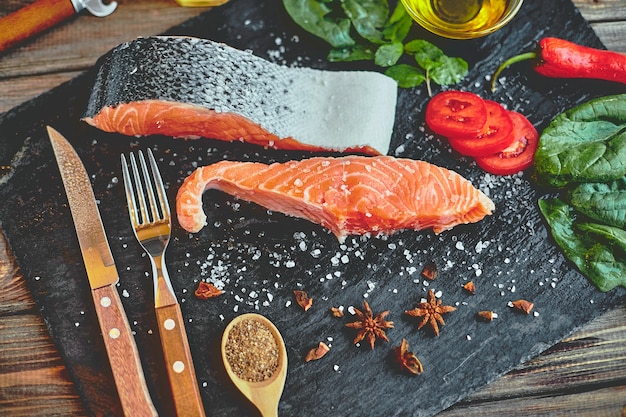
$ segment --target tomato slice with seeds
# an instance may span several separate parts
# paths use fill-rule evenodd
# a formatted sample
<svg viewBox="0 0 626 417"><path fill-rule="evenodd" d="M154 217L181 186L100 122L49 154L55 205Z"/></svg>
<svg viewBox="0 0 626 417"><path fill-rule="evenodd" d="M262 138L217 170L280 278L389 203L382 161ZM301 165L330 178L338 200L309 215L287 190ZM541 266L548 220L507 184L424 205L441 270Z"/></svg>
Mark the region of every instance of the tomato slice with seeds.
<svg viewBox="0 0 626 417"><path fill-rule="evenodd" d="M479 96L473 93L452 90L439 93L430 100L426 108L425 117L426 123L431 130L437 134L448 137L453 136L465 136L475 134L481 131L487 121L487 110L483 99Z"/></svg>
<svg viewBox="0 0 626 417"><path fill-rule="evenodd" d="M488 115L488 119L486 124L480 132L470 136L463 136L459 135L447 137L453 149L462 154L467 156L482 157L488 156L501 151L509 146L514 142L514 138L511 134L513 130L513 123L507 110L500 104L490 100L484 100Z"/></svg>
<svg viewBox="0 0 626 417"><path fill-rule="evenodd" d="M487 157L475 158L477 165L487 172L498 175L511 175L524 170L532 166L534 159L534 155L538 145L539 136L537 130L524 115L510 110L509 115L513 123L513 131L512 135L515 139L514 143L502 151Z"/></svg>

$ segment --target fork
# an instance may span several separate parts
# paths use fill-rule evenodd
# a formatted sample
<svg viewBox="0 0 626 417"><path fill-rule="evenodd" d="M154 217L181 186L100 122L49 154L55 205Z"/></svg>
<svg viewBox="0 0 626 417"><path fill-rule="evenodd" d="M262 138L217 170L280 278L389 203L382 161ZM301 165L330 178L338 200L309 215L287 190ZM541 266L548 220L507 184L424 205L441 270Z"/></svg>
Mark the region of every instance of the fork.
<svg viewBox="0 0 626 417"><path fill-rule="evenodd" d="M128 209L135 236L140 244L150 257L153 275L155 295L155 308L160 338L175 409L178 416L190 417L195 416L205 416L181 311L170 281L164 257L171 233L171 218L169 205L162 179L152 152L149 148L147 152L152 175L152 180L142 152L137 153L143 176L143 183L133 152L129 156L132 179L125 156L121 154L121 162Z"/></svg>

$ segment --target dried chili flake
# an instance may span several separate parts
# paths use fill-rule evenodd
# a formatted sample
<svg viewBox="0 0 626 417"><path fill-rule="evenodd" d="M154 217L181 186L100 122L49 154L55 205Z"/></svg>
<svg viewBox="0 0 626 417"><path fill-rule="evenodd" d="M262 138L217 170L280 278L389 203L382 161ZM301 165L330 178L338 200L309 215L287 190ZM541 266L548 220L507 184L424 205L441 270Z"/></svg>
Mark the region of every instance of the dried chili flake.
<svg viewBox="0 0 626 417"><path fill-rule="evenodd" d="M323 342L319 342L318 346L314 348L311 349L307 354L305 358L305 362L308 362L314 360L318 360L322 358L330 349L328 345Z"/></svg>
<svg viewBox="0 0 626 417"><path fill-rule="evenodd" d="M477 316L486 321L491 321L496 318L497 318L497 314L492 311L479 311L477 314Z"/></svg>
<svg viewBox="0 0 626 417"><path fill-rule="evenodd" d="M212 284L202 281L200 281L197 288L194 293L196 297L201 298L199 299L205 300L222 295L224 291L219 289Z"/></svg>
<svg viewBox="0 0 626 417"><path fill-rule="evenodd" d="M475 294L475 285L473 281L470 281L463 285L463 288L467 291L472 294Z"/></svg>
<svg viewBox="0 0 626 417"><path fill-rule="evenodd" d="M333 316L339 318L343 317L344 315L343 308L341 307L331 307L330 309Z"/></svg>
<svg viewBox="0 0 626 417"><path fill-rule="evenodd" d="M437 266L435 262L428 262L424 267L422 271L422 275L427 279L431 281L436 279L438 275L438 270Z"/></svg>
<svg viewBox="0 0 626 417"><path fill-rule="evenodd" d="M305 291L299 290L294 290L293 292L295 296L296 300L297 303L302 307L304 311L308 311L312 305L313 301L313 299L308 297L307 293Z"/></svg>
<svg viewBox="0 0 626 417"><path fill-rule="evenodd" d="M403 338L400 346L394 347L394 352L396 359L400 364L403 369L414 375L417 375L423 372L423 367L421 363L414 353L409 351L409 345L406 339Z"/></svg>
<svg viewBox="0 0 626 417"><path fill-rule="evenodd" d="M526 314L530 314L534 306L534 304L533 303L523 299L519 299L521 300L514 301L511 303L513 307L525 313Z"/></svg>

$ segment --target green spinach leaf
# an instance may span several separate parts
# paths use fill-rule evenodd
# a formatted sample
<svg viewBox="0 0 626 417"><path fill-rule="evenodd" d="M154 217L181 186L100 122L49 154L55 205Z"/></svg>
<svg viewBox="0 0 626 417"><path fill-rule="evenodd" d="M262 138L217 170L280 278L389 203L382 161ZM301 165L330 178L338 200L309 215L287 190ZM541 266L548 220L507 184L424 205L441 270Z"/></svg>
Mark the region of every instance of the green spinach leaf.
<svg viewBox="0 0 626 417"><path fill-rule="evenodd" d="M618 179L626 175L626 94L595 99L567 111L557 116L543 132L540 138L539 146L535 155L535 171L537 180L541 183L557 187L563 187L571 183L582 182L604 182Z"/></svg>
<svg viewBox="0 0 626 417"><path fill-rule="evenodd" d="M413 23L412 19L404 7L401 1L398 2L383 31L383 36L391 42L403 42L408 34Z"/></svg>
<svg viewBox="0 0 626 417"><path fill-rule="evenodd" d="M612 226L622 228L626 228L626 176L620 179L606 183L587 183L581 184L572 189L569 195L570 202L575 209L596 221Z"/></svg>
<svg viewBox="0 0 626 417"><path fill-rule="evenodd" d="M595 284L600 291L606 292L618 286L626 287L626 256L624 250L615 250L615 246L620 247L624 242L624 237L621 233L613 234L607 230L607 226L584 223L588 226L576 225L577 215L573 208L559 199L539 199L539 207L550 227L552 236L567 258L574 263L577 267L589 280ZM580 227L584 229L594 228L595 233L581 233ZM601 241L592 237L599 234L605 238Z"/></svg>
<svg viewBox="0 0 626 417"><path fill-rule="evenodd" d="M354 40L350 35L351 24L349 19L340 17L332 18L329 16L332 11L326 4L326 2L314 0L283 0L284 7L292 19L305 30L323 39L332 46L337 48L351 46L355 44Z"/></svg>
<svg viewBox="0 0 626 417"><path fill-rule="evenodd" d="M387 0L341 0L341 4L344 11L354 26L358 34L368 41L376 44L380 44L384 43L382 29L386 24L389 13L389 6Z"/></svg>
<svg viewBox="0 0 626 417"><path fill-rule="evenodd" d="M577 225L577 229L591 237L590 235L594 235L604 241L614 249L621 252L623 256L626 252L626 231L622 229L602 224L592 223L581 223Z"/></svg>
<svg viewBox="0 0 626 417"><path fill-rule="evenodd" d="M365 46L361 45L354 45L356 46L341 48L337 48L331 49L326 59L331 62L346 62L368 60L373 60L375 55L375 51Z"/></svg>

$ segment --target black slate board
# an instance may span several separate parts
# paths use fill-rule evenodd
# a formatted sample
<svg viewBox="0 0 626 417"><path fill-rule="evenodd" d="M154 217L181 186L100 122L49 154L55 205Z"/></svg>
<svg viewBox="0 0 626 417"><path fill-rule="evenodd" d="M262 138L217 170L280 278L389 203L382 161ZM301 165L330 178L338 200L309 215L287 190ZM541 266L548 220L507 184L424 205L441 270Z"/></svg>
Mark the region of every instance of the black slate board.
<svg viewBox="0 0 626 417"><path fill-rule="evenodd" d="M537 189L528 176L492 177L447 150L447 146L423 132L423 111L426 95L424 87L399 92L397 119L390 154L420 159L456 170L488 193L498 206L495 214L476 225L461 226L437 236L429 232L404 231L387 238L350 238L342 245L324 229L306 221L290 218L216 192L208 192L204 199L210 225L196 235L188 235L176 225L167 258L173 284L181 303L207 414L212 416L257 415L226 378L217 348L225 325L236 315L254 310L272 319L285 337L290 363L280 415L316 416L321 415L433 415L547 348L593 318L626 300L623 288L601 294L566 261L550 239L535 202L548 191ZM88 284L64 191L44 126L50 124L71 140L89 172L121 278L119 289L139 346L153 397L162 415L171 415L152 307L152 288L149 263L136 243L126 213L118 155L151 147L157 156L173 203L178 186L193 167L227 158L268 162L304 158L310 154L266 150L238 143L228 144L209 140L183 141L160 137L138 139L100 132L79 121L94 78L92 71L0 116L0 164L13 167L0 178L0 222L44 318L91 415L121 416L91 301ZM507 71L497 94L490 95L487 78L503 58L516 52L530 50L540 37L555 36L598 48L602 44L569 0L550 1L528 0L510 25L486 38L469 41L442 40L416 28L411 37L427 38L453 56L461 56L470 63L470 74L459 86L524 113L541 130L559 112L591 98L621 92L625 88L604 82L544 79L522 64ZM363 64L330 64L325 61L326 45L294 26L278 1L234 0L167 32L213 39L281 63L330 69L371 68ZM374 350L352 345L354 333L343 325L352 318L331 318L330 306L361 306L365 296L376 313L388 308L396 327L388 331L390 344L379 342ZM444 303L456 306L437 338L401 313L424 297L429 287L441 292ZM405 337L424 365L425 372L416 378L405 375L393 362L392 348ZM200 278L225 285L226 295L203 302L192 295ZM330 353L319 362L304 363L303 355L320 340L332 345ZM536 315L523 316L506 305L519 297L534 301ZM306 314L294 303L292 290L304 288L315 301ZM432 260L440 267L439 279L429 284L419 275L424 265ZM490 324L476 320L476 311L491 308L500 316ZM469 280L476 281L477 295L469 296L460 286Z"/></svg>

